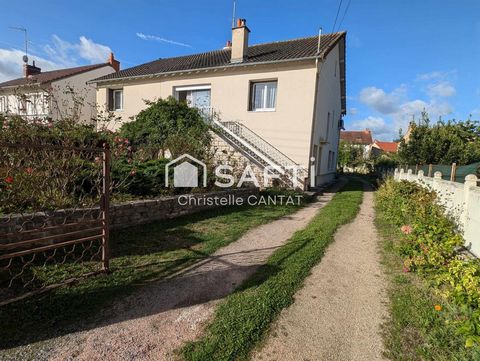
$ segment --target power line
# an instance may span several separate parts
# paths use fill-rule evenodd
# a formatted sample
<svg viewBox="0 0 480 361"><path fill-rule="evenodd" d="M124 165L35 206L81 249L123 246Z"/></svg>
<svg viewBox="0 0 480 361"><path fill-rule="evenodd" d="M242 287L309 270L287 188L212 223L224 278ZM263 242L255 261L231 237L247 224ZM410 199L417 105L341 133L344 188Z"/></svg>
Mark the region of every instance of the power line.
<svg viewBox="0 0 480 361"><path fill-rule="evenodd" d="M341 7L343 0L340 0L336 15L333 27L332 28L332 34L334 30L337 22Z"/></svg>
<svg viewBox="0 0 480 361"><path fill-rule="evenodd" d="M340 28L347 13L351 2L351 0L349 0L346 7L341 20L337 29L337 31L341 29Z"/></svg>

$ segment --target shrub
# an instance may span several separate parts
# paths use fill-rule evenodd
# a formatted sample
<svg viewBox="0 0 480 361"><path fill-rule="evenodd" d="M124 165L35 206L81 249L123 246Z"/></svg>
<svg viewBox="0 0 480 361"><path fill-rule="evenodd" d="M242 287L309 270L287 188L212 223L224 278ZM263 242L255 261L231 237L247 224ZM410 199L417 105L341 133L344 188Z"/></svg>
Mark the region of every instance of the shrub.
<svg viewBox="0 0 480 361"><path fill-rule="evenodd" d="M435 291L457 306L457 311L451 313L449 321L456 325L457 332L465 336L465 346L470 347L480 344L480 261L476 259L467 259L457 251L465 243L453 220L446 216L444 208L437 203L435 193L424 188L420 185L405 181L398 182L388 179L379 189L376 200L377 207L383 212L385 219L398 227L403 234L397 248L398 252L404 259L404 272L415 271L422 275L430 282Z"/></svg>

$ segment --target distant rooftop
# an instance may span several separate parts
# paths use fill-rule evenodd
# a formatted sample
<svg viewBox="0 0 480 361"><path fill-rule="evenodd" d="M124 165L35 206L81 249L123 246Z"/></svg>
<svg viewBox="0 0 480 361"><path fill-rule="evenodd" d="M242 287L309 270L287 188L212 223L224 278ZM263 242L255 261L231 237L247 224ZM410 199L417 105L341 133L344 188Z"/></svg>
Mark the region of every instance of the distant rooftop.
<svg viewBox="0 0 480 361"><path fill-rule="evenodd" d="M366 129L367 130L357 131L341 131L340 135L340 139L352 144L367 145L369 145L373 143L373 141L372 134L370 130Z"/></svg>
<svg viewBox="0 0 480 361"><path fill-rule="evenodd" d="M0 83L0 88L11 87L23 86L28 85L40 85L48 83L68 77L99 68L110 65L111 64L105 63L98 64L75 67L43 72L33 75L26 77L19 78Z"/></svg>

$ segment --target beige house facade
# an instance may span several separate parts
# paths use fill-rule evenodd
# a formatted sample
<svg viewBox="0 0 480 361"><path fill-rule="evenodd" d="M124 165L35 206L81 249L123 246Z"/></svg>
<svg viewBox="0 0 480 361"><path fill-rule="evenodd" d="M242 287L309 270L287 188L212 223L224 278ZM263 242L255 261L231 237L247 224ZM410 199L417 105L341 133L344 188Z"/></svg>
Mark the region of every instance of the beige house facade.
<svg viewBox="0 0 480 361"><path fill-rule="evenodd" d="M220 50L188 56L158 60L91 81L97 85L97 105L100 109L112 111L122 122L128 122L146 107L145 101L172 96L199 108L209 114L216 113L217 134L231 147L249 159L257 162L259 167L269 165L285 167L290 163L303 167L308 182L317 186L332 180L335 175L340 130L344 124L342 118L345 113L345 33L337 33L272 43L255 45L248 45L249 31L244 19L240 19L232 34L233 43L228 42L226 47Z"/></svg>

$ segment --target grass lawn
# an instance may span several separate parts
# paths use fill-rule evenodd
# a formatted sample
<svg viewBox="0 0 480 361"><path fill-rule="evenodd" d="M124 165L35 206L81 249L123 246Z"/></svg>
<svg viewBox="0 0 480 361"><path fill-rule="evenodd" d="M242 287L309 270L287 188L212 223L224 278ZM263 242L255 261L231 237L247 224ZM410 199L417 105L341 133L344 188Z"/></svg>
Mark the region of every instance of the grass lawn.
<svg viewBox="0 0 480 361"><path fill-rule="evenodd" d="M181 351L185 360L213 361L243 359L247 358L254 346L264 338L271 324L282 310L292 304L295 292L302 287L304 279L309 275L312 267L320 261L328 244L332 241L335 232L340 226L353 220L358 211L362 198L361 182L351 181L344 189L335 195L331 202L318 213L305 229L296 232L289 241L275 252L261 268L234 293L228 296L217 310L212 323L208 326L205 335L200 340L187 344Z"/></svg>
<svg viewBox="0 0 480 361"><path fill-rule="evenodd" d="M464 347L465 341L463 336L457 334L454 327L446 321L445 312L455 314L457 311L454 305L446 304L445 299L436 295L425 279L421 278L416 273L403 273L403 261L396 251L395 246L400 237L398 228L394 227L384 219L381 212L377 209L376 223L383 240L383 259L384 267L389 279L390 318L384 326L383 330L386 349L386 355L389 359L397 361L409 361L422 360L443 361L480 360L480 353L478 349ZM436 311L434 305L442 305L442 311Z"/></svg>
<svg viewBox="0 0 480 361"><path fill-rule="evenodd" d="M59 288L45 294L32 297L0 308L0 345L1 349L47 339L60 335L87 328L97 319L100 310L111 304L115 299L125 295L148 283L169 275L211 254L221 247L235 241L250 229L296 211L300 206L273 205L250 207L224 207L171 220L167 220L145 225L112 232L111 239L111 273L88 278L72 286ZM60 266L56 272L65 274L65 269Z"/></svg>

